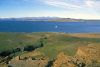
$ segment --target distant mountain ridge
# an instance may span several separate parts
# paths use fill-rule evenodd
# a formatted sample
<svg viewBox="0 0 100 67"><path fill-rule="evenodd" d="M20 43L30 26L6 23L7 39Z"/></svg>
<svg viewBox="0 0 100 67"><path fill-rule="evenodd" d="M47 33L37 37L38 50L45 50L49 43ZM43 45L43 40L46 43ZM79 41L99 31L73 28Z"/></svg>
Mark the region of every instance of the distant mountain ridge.
<svg viewBox="0 0 100 67"><path fill-rule="evenodd" d="M65 18L53 17L24 17L20 18L0 18L0 20L8 20L21 21L47 21L60 22L100 22L100 20L91 20L79 19L69 18Z"/></svg>

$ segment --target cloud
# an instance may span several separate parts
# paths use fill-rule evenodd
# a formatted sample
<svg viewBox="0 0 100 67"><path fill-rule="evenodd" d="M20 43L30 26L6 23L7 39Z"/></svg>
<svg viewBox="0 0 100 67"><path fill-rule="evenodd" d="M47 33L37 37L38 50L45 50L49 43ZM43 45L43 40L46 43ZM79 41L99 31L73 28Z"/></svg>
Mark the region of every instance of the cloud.
<svg viewBox="0 0 100 67"><path fill-rule="evenodd" d="M100 8L100 1L98 0L37 0L39 2L40 1L45 4L57 7L64 8L82 8L85 9L83 8L89 9L93 8L92 9L96 8ZM36 0L25 0L23 1L27 1L34 2Z"/></svg>
<svg viewBox="0 0 100 67"><path fill-rule="evenodd" d="M87 0L86 3L87 6L89 7L96 8L100 8L100 1L94 0Z"/></svg>
<svg viewBox="0 0 100 67"><path fill-rule="evenodd" d="M81 6L76 5L68 3L64 1L54 0L43 0L41 1L45 3L45 4L54 6L66 8L81 8Z"/></svg>

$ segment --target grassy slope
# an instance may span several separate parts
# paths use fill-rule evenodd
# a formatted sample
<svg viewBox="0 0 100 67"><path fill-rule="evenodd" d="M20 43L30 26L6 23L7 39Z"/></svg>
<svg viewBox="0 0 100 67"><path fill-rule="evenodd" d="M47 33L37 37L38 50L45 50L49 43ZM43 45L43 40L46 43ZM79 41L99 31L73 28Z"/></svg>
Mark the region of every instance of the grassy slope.
<svg viewBox="0 0 100 67"><path fill-rule="evenodd" d="M41 37L42 36L38 36L38 35L34 33L34 35L22 33L0 33L0 52L4 50L6 50L19 47L22 48L27 45L36 45L36 43Z"/></svg>
<svg viewBox="0 0 100 67"><path fill-rule="evenodd" d="M89 43L95 43L100 44L100 38L86 38L74 36L68 34L56 33L0 33L0 52L4 50L6 50L19 47L22 48L27 45L35 45L39 44L39 43L42 38L44 42L44 47L36 49L35 51L39 51L44 53L45 55L43 56L52 58L56 57L57 54L61 52L65 52L68 56L69 55L73 56L76 52L78 47L81 46L87 45ZM47 39L43 39L45 37L47 37ZM98 36L100 36L99 33Z"/></svg>
<svg viewBox="0 0 100 67"><path fill-rule="evenodd" d="M88 45L88 43L98 43L99 45L100 42L99 41L100 39L98 38L84 38L80 37L82 38L78 37L74 37L69 35L70 34L64 34L54 33L52 34L48 34L49 36L47 40L45 42L45 46L42 48L37 49L37 51L40 51L45 53L47 57L48 56L52 58L54 58L58 53L63 52L64 52L68 55L69 55L73 56L76 52L78 47L81 46Z"/></svg>

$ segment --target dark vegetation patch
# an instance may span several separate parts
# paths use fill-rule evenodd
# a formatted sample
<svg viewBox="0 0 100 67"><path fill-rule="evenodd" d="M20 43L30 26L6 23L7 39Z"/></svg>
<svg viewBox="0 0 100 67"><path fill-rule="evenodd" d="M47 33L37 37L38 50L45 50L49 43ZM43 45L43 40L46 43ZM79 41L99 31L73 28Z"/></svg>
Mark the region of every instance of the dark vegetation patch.
<svg viewBox="0 0 100 67"><path fill-rule="evenodd" d="M43 42L39 42L41 43L38 45L29 45L24 47L24 51L29 51L29 52L34 50L38 48L40 48L44 46Z"/></svg>
<svg viewBox="0 0 100 67"><path fill-rule="evenodd" d="M19 48L15 48L17 49L7 50L0 53L0 56L5 57L10 55L11 54L21 51L21 49Z"/></svg>
<svg viewBox="0 0 100 67"><path fill-rule="evenodd" d="M46 66L47 67L52 67L54 62L55 62L54 58L53 60L50 60Z"/></svg>

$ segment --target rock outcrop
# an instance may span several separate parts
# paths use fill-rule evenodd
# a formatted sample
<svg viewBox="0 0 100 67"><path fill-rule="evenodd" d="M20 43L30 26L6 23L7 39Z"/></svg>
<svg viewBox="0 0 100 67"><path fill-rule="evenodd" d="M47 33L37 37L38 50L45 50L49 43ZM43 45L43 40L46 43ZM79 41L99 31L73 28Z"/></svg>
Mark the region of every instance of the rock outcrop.
<svg viewBox="0 0 100 67"><path fill-rule="evenodd" d="M74 67L75 65L69 62L72 58L73 57L65 55L63 52L61 53L57 56L55 63L54 61L54 67L58 67L71 66L72 67L73 66Z"/></svg>
<svg viewBox="0 0 100 67"><path fill-rule="evenodd" d="M35 59L29 58L25 60L21 60L20 61L19 56L16 57L9 62L9 66L16 67L44 67L48 64L49 60L50 59Z"/></svg>
<svg viewBox="0 0 100 67"><path fill-rule="evenodd" d="M42 55L42 53L40 52L29 52L31 53L27 53L20 56L14 57L16 58L11 59L11 62L10 60L8 66L17 67L43 67L47 66L48 62L50 61L49 58L41 58L43 57L39 58L33 58L36 56Z"/></svg>

